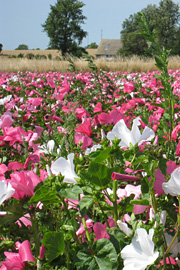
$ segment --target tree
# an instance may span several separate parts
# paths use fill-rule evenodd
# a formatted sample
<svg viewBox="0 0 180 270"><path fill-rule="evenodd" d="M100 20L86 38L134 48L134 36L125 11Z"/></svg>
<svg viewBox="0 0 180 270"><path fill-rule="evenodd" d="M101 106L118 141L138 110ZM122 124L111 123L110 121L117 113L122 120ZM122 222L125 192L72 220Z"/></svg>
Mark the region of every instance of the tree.
<svg viewBox="0 0 180 270"><path fill-rule="evenodd" d="M95 49L99 46L95 43L97 42L92 42L88 47L88 49Z"/></svg>
<svg viewBox="0 0 180 270"><path fill-rule="evenodd" d="M144 9L141 10L142 14L143 12L149 22L151 29L151 31L155 31L159 43L167 49L172 49L171 54L175 54L178 52L179 36L179 17L180 19L179 5L174 3L172 0L161 0L158 7L155 5L149 5ZM125 20L122 25L123 29L121 32L121 37L123 46L120 52L123 55L129 55L136 54L151 55L151 50L147 48L148 44L145 40L143 35L139 35L142 31L141 25L138 21L138 13L134 14L135 15L130 15L129 19ZM131 42L132 40L135 46L132 46Z"/></svg>
<svg viewBox="0 0 180 270"><path fill-rule="evenodd" d="M1 53L3 46L0 42L0 53Z"/></svg>
<svg viewBox="0 0 180 270"><path fill-rule="evenodd" d="M148 45L143 35L141 33L140 35L138 31L136 31L132 33L125 33L123 34L122 43L124 46L117 51L117 55L125 56L140 55L145 55L147 56L151 54L148 51Z"/></svg>
<svg viewBox="0 0 180 270"><path fill-rule="evenodd" d="M29 49L27 45L23 44L21 44L14 50L28 50Z"/></svg>
<svg viewBox="0 0 180 270"><path fill-rule="evenodd" d="M125 19L122 26L123 30L122 29L121 33L122 48L117 53L123 56L132 56L133 54L138 55L143 55L150 56L151 54L150 50L148 50L148 44L143 35L141 34L142 30L140 23L138 23L138 13L137 13L133 15L130 15L128 19ZM156 5L149 5L144 9L140 12L143 12L147 18L151 26L152 31L155 25L155 17L157 13L157 9Z"/></svg>
<svg viewBox="0 0 180 270"><path fill-rule="evenodd" d="M174 3L172 0L161 0L159 6L158 12L158 16L156 18L156 23L158 27L156 27L156 33L160 44L161 44L167 49L172 49L172 54L174 50L173 47L176 46L177 40L177 35L179 28L179 20L180 18L179 5Z"/></svg>
<svg viewBox="0 0 180 270"><path fill-rule="evenodd" d="M85 5L81 1L75 0L57 0L56 6L50 6L51 10L44 24L42 25L43 29L47 34L50 39L49 48L61 50L63 56L67 53L75 54L84 37L88 34L81 28L81 24L83 24L86 17L82 13L82 7Z"/></svg>

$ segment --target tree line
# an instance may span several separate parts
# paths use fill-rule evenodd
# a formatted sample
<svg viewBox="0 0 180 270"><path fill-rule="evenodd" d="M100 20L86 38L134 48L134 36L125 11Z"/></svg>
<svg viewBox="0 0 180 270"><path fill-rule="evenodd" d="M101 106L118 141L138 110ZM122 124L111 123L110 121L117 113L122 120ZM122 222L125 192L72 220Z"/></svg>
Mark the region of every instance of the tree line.
<svg viewBox="0 0 180 270"><path fill-rule="evenodd" d="M43 29L47 34L50 39L49 47L52 48L61 50L62 54L64 55L68 53L81 55L83 51L80 45L83 39L88 34L81 27L86 18L82 13L82 9L85 4L78 0L57 0L57 3L53 7L51 4L51 10L45 23L42 25ZM179 5L170 0L161 0L158 6L150 4L145 8L140 11L144 13L151 27L151 30L155 32L157 37L157 41L165 48L171 51L171 55L180 55L180 24L179 26L180 16ZM122 47L118 52L121 56L141 55L148 56L152 56L152 51L142 32L141 24L138 21L138 13L131 16L123 22L121 34Z"/></svg>
<svg viewBox="0 0 180 270"><path fill-rule="evenodd" d="M82 9L85 5L82 1L76 0L58 0L54 5L50 5L50 12L44 24L42 24L43 31L45 31L50 40L48 48L60 50L63 56L67 54L71 54L79 57L84 53L86 53L85 48L81 47L82 40L89 34L81 28L87 18L83 14ZM146 8L143 9L139 12L144 13L150 25L152 31L156 33L157 40L166 50L171 50L170 55L180 55L180 14L179 5L170 0L161 0L158 6L149 4ZM141 24L138 21L138 13L129 16L129 18L124 20L121 33L122 48L117 53L123 56L129 56L136 55L151 56L152 54L151 46L146 40L142 32ZM20 48L28 49L27 45L21 43ZM90 48L97 47L95 41ZM3 50L1 45L0 50Z"/></svg>
<svg viewBox="0 0 180 270"><path fill-rule="evenodd" d="M157 41L162 46L166 49L169 50L171 55L180 55L180 16L179 5L175 3L171 0L162 0L159 2L159 6L153 5L149 5L145 8L141 10L141 13L144 13L148 21L152 31L154 31L156 35ZM146 40L144 34L142 34L142 26L138 20L139 16L137 12L136 14L132 15L127 19L123 22L121 34L122 48L117 52L123 56L140 55L151 56L152 52L150 44Z"/></svg>

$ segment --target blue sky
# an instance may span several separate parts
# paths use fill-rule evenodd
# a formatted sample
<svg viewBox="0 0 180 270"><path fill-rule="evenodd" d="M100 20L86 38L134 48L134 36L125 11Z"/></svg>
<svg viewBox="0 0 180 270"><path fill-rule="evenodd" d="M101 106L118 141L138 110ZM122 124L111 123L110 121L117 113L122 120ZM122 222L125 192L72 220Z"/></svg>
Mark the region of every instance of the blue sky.
<svg viewBox="0 0 180 270"><path fill-rule="evenodd" d="M49 43L49 39L41 26L47 18L50 11L50 6L55 4L57 0L1 0L0 7L0 41L3 45L3 50L12 50L18 47L18 45L23 44L28 45L29 49L34 49L38 48L42 49L46 49ZM85 5L83 9L83 14L88 18L82 26L83 29L88 32L88 36L83 41L81 45L85 46L93 42L100 43L101 38L117 39L120 38L120 32L122 29L122 22L131 15L140 11L149 4L154 4L159 5L160 0L84 0L82 1ZM180 1L175 0L174 3L180 3Z"/></svg>

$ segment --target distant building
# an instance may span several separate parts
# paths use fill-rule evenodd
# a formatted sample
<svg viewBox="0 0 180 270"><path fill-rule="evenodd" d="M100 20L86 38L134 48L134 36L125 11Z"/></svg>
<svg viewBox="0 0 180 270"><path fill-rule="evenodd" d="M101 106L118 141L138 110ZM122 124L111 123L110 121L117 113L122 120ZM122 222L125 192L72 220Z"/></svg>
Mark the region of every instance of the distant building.
<svg viewBox="0 0 180 270"><path fill-rule="evenodd" d="M122 49L122 43L120 39L102 39L97 49L95 54L97 58L98 57L104 57L108 59L108 58L112 58L116 57L117 52L121 47Z"/></svg>

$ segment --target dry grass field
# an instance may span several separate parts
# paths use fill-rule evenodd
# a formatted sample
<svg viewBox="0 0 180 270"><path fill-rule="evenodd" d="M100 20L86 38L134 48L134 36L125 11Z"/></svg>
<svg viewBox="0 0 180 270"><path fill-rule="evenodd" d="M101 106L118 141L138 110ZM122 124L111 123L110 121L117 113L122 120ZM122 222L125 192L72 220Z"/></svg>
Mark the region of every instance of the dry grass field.
<svg viewBox="0 0 180 270"><path fill-rule="evenodd" d="M0 55L0 72L14 72L23 71L21 72L29 71L33 72L36 71L43 72L54 71L58 71L64 73L68 71L70 67L68 60L63 60L59 51L55 50L30 50L24 51L16 50L8 51L4 50ZM151 58L147 59L141 59L136 56L129 58L119 58L111 60L107 60L103 58L99 59L94 59L94 62L98 68L107 71L118 71L137 72L150 70L151 71L157 70L154 59ZM73 61L77 70L88 71L88 63L83 59L72 58ZM169 57L169 64L168 68L173 70L180 69L180 56L174 57ZM25 55L30 53L37 55L46 55L47 59L27 59ZM95 55L95 51L96 50L92 49L88 51L89 55ZM17 58L20 53L25 56L22 58ZM48 59L48 53L52 55L52 59ZM15 54L16 58L11 58ZM61 60L57 60L58 56Z"/></svg>

